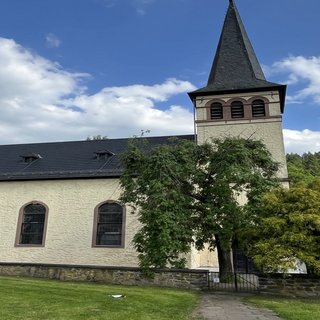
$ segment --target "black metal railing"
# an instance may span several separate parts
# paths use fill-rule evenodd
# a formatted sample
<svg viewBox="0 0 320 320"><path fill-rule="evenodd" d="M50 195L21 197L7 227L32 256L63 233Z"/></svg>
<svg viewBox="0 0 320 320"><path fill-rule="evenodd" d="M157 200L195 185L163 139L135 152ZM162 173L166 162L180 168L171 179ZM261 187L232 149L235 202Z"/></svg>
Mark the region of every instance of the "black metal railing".
<svg viewBox="0 0 320 320"><path fill-rule="evenodd" d="M259 291L259 278L256 274L240 273L227 273L222 276L217 272L208 272L208 286L209 290L222 291L248 292L255 292Z"/></svg>

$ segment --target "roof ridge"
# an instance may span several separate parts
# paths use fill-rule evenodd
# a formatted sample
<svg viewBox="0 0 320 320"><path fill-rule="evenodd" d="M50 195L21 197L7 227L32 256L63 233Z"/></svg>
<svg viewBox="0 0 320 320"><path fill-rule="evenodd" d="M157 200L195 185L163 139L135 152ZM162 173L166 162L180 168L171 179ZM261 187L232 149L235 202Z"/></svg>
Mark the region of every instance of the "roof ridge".
<svg viewBox="0 0 320 320"><path fill-rule="evenodd" d="M63 144L74 143L96 143L104 141L110 141L108 142L117 141L121 141L128 140L136 138L149 139L160 139L174 137L178 137L194 136L194 132L189 134L180 134L172 135L152 136L136 137L116 138L112 138L97 140L81 140L61 141L40 142L31 142L23 143L17 144L19 143L11 144L0 144L0 147L11 146L24 146L45 145Z"/></svg>

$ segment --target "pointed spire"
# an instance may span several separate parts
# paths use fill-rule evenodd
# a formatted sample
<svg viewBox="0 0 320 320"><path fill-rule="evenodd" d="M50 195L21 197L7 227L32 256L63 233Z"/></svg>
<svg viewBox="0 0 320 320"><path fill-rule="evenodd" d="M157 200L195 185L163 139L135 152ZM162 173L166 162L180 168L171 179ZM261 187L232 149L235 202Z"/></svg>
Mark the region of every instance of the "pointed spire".
<svg viewBox="0 0 320 320"><path fill-rule="evenodd" d="M234 3L234 1L230 0L229 6L218 46L208 81L208 86L227 87L231 89L244 86L247 87L251 85L257 86L260 81L258 80L266 81L264 75L256 56L243 24L237 9Z"/></svg>
<svg viewBox="0 0 320 320"><path fill-rule="evenodd" d="M239 14L236 6L233 0L229 0L229 5L219 42L214 59L208 81L207 86L201 89L195 91L190 94L191 97L204 93L210 94L220 91L228 91L241 90L246 91L253 90L260 88L276 87L280 86L279 84L268 82L264 75Z"/></svg>

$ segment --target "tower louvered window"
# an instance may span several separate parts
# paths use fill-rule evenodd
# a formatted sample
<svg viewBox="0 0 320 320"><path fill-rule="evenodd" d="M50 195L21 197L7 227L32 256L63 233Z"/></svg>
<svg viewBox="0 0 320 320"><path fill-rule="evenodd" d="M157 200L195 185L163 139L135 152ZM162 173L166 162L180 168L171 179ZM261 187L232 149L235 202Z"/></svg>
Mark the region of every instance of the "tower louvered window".
<svg viewBox="0 0 320 320"><path fill-rule="evenodd" d="M221 103L215 102L211 104L210 109L210 119L222 119L223 117L223 108Z"/></svg>
<svg viewBox="0 0 320 320"><path fill-rule="evenodd" d="M244 107L242 102L240 101L235 101L231 103L231 117L234 118L243 118L244 116Z"/></svg>
<svg viewBox="0 0 320 320"><path fill-rule="evenodd" d="M266 113L265 108L265 104L263 100L257 99L259 100L254 100L252 103L252 117L265 117Z"/></svg>

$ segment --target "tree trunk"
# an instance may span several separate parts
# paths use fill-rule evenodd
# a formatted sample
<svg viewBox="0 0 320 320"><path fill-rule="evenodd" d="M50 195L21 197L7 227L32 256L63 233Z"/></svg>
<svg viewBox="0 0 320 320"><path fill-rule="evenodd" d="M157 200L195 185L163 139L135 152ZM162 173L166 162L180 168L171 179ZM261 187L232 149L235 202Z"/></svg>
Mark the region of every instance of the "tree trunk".
<svg viewBox="0 0 320 320"><path fill-rule="evenodd" d="M226 248L222 245L218 236L215 236L216 242L216 246L218 255L219 269L219 275L220 279L225 279L228 274L233 273L233 269L232 254L231 243L229 247L230 248Z"/></svg>

